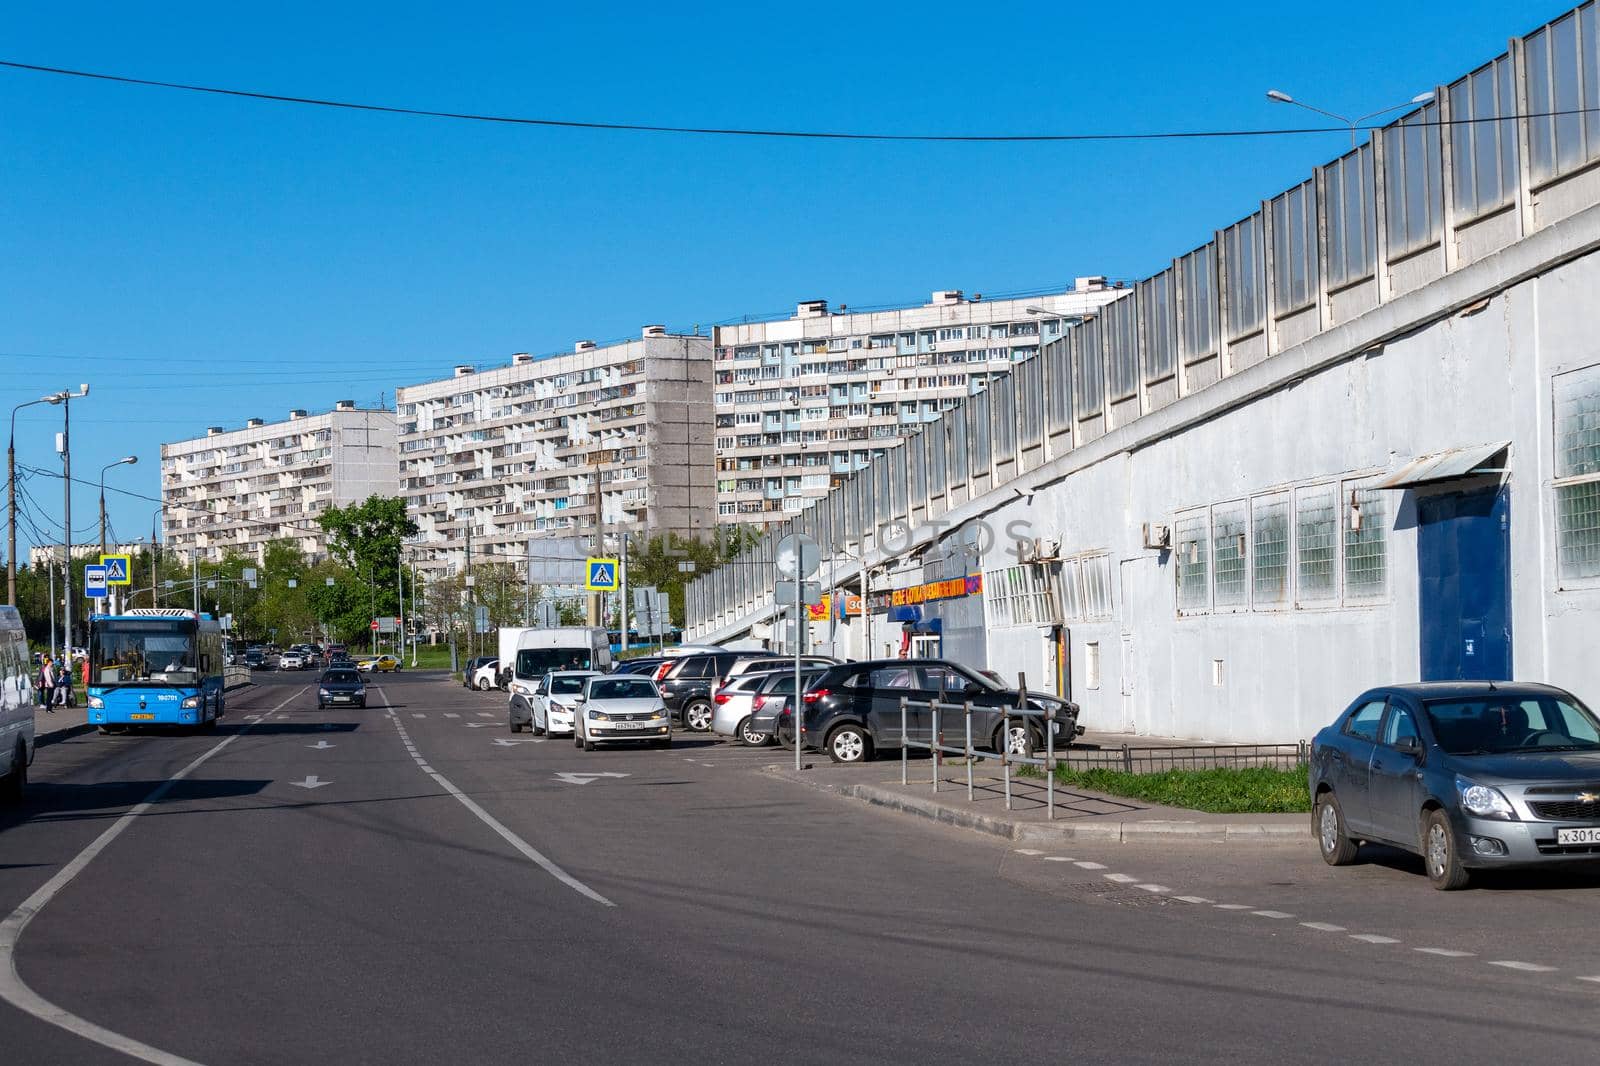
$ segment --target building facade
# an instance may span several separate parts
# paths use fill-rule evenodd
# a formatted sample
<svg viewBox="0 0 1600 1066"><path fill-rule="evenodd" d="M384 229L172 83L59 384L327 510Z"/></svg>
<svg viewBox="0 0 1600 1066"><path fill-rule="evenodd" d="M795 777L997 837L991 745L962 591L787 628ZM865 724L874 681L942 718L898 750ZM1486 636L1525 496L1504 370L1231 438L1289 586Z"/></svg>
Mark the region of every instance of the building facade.
<svg viewBox="0 0 1600 1066"><path fill-rule="evenodd" d="M339 401L332 411L314 415L297 409L284 421L269 423L253 417L238 431L211 426L204 437L162 445L162 523L165 548L187 561L196 553L203 559L218 559L229 552L260 557L268 541L293 540L309 557L322 557L327 547L316 518L327 509L361 502L373 495L394 496L398 490L396 419L392 410L358 408L353 401Z"/></svg>
<svg viewBox="0 0 1600 1066"><path fill-rule="evenodd" d="M28 550L28 566L35 567L51 563L59 565L63 557L63 544L31 545ZM97 561L101 552L98 540L92 540L87 543L75 543L72 547L72 558L76 560ZM137 541L107 544L107 554L135 554L150 549L149 541Z"/></svg>
<svg viewBox="0 0 1600 1066"><path fill-rule="evenodd" d="M793 318L720 327L716 331L716 451L718 516L723 523L766 525L803 511L849 475L986 384L989 378L1038 353L1040 345L1060 337L1064 328L1122 294L1098 277L1079 278L1071 290L1022 298L989 299L955 290L935 291L926 305L868 312L831 309L823 299L800 303Z"/></svg>
<svg viewBox="0 0 1600 1066"><path fill-rule="evenodd" d="M630 531L700 536L715 530L716 512L711 426L712 341L709 337L670 335L662 326L646 326L640 339L604 346L580 340L572 353L540 358L517 354L510 365L483 371L459 365L451 378L397 389L401 486L421 533L416 554L418 568L455 571L464 565L470 537L474 560L509 562L527 558L538 539L573 539L604 550L596 535Z"/></svg>

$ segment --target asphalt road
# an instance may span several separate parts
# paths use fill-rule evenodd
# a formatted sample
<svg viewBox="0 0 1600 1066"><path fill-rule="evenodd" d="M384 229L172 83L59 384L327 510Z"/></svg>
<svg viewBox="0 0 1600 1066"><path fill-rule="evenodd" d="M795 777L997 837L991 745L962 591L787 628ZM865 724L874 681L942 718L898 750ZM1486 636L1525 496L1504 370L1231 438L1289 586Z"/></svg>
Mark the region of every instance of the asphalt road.
<svg viewBox="0 0 1600 1066"><path fill-rule="evenodd" d="M1485 891L1440 895L1398 856L1348 870L1325 870L1308 848L1239 853L1121 848L1025 855L1006 843L871 808L768 777L759 767L782 756L680 735L672 751L595 751L506 731L504 696L468 692L435 675L382 678L368 710L315 711L309 674L264 676L213 736L81 736L41 749L27 807L0 816L0 950L24 900L57 883L15 943L15 982L0 964L0 1061L26 1064L200 1061L204 1063L850 1062L931 1064L1066 1056L1080 1062L1322 1062L1350 1056L1423 1062L1589 1060L1600 964L1589 933L1600 910L1600 879L1501 879ZM190 772L136 818L122 816L186 767ZM68 866L113 825L122 829L84 864Z"/></svg>

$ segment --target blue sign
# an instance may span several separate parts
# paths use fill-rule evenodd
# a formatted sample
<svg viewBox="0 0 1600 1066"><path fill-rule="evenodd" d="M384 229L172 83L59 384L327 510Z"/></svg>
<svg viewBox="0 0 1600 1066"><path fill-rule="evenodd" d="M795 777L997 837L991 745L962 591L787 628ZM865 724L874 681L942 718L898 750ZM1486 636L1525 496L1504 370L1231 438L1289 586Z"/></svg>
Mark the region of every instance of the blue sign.
<svg viewBox="0 0 1600 1066"><path fill-rule="evenodd" d="M127 555L103 555L101 559L101 565L105 573L106 585L119 586L131 585L131 557Z"/></svg>
<svg viewBox="0 0 1600 1066"><path fill-rule="evenodd" d="M84 586L86 596L90 598L106 598L107 592L108 569L105 565L89 564L84 567Z"/></svg>
<svg viewBox="0 0 1600 1066"><path fill-rule="evenodd" d="M585 587L591 591L616 591L619 585L618 578L618 560L614 558L588 558L587 563L587 577Z"/></svg>

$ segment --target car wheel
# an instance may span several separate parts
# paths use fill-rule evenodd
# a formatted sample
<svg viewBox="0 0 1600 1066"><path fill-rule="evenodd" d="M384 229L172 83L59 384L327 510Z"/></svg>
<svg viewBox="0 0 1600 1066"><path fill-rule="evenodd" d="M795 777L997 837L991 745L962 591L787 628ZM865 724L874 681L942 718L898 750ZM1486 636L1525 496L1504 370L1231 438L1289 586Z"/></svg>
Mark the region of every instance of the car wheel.
<svg viewBox="0 0 1600 1066"><path fill-rule="evenodd" d="M548 735L548 729L547 724L543 726L538 722L536 715L530 709L530 731L536 736Z"/></svg>
<svg viewBox="0 0 1600 1066"><path fill-rule="evenodd" d="M357 707L361 709L365 709L367 705L364 698L357 702Z"/></svg>
<svg viewBox="0 0 1600 1066"><path fill-rule="evenodd" d="M587 752L593 752L595 749L595 743L586 736L582 739L582 749Z"/></svg>
<svg viewBox="0 0 1600 1066"><path fill-rule="evenodd" d="M1470 880L1471 872L1460 863L1455 836L1448 814L1440 808L1428 813L1423 823L1423 856L1428 877L1435 888L1446 891L1464 888Z"/></svg>
<svg viewBox="0 0 1600 1066"><path fill-rule="evenodd" d="M736 732L746 746L755 747L765 746L769 740L769 735L752 728L753 716L747 716L739 725Z"/></svg>
<svg viewBox="0 0 1600 1066"><path fill-rule="evenodd" d="M584 746L583 740L575 727L573 735L575 749L576 748L582 749Z"/></svg>
<svg viewBox="0 0 1600 1066"><path fill-rule="evenodd" d="M485 679L479 679L476 686L479 691L488 691L492 685Z"/></svg>
<svg viewBox="0 0 1600 1066"><path fill-rule="evenodd" d="M1036 739L1032 729L1024 722L1013 722L1008 726L996 731L993 747L996 752L1002 751L1002 741L1004 745L1003 751L1009 756L1028 758L1034 757L1036 746Z"/></svg>
<svg viewBox="0 0 1600 1066"><path fill-rule="evenodd" d="M28 770L25 744L19 740L13 754L12 772L0 784L0 797L8 804L20 804L26 792L28 780Z"/></svg>
<svg viewBox="0 0 1600 1066"><path fill-rule="evenodd" d="M836 763L858 763L871 759L871 740L859 726L845 725L839 727L829 735L826 748L831 760Z"/></svg>
<svg viewBox="0 0 1600 1066"><path fill-rule="evenodd" d="M515 719L508 716L508 723L510 732L517 735L523 731L523 723Z"/></svg>
<svg viewBox="0 0 1600 1066"><path fill-rule="evenodd" d="M714 713L712 705L706 701L697 700L690 703L684 708L683 715L685 726L693 732L706 732L711 729Z"/></svg>
<svg viewBox="0 0 1600 1066"><path fill-rule="evenodd" d="M786 727L781 723L775 727L774 733L777 743L785 750L790 752L795 749L793 725Z"/></svg>
<svg viewBox="0 0 1600 1066"><path fill-rule="evenodd" d="M1323 792L1317 797L1314 824L1320 853L1325 862L1331 866L1349 865L1355 858L1358 851L1358 844L1348 836L1341 809L1333 792Z"/></svg>

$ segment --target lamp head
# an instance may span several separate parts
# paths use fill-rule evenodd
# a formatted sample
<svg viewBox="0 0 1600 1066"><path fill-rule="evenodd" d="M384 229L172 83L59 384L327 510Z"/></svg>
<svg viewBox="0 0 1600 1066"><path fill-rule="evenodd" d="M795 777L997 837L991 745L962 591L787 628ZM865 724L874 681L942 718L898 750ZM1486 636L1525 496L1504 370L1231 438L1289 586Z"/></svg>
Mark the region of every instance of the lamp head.
<svg viewBox="0 0 1600 1066"><path fill-rule="evenodd" d="M1266 92L1267 99L1277 102L1290 103L1294 102L1293 98L1288 94L1276 89L1272 89Z"/></svg>

